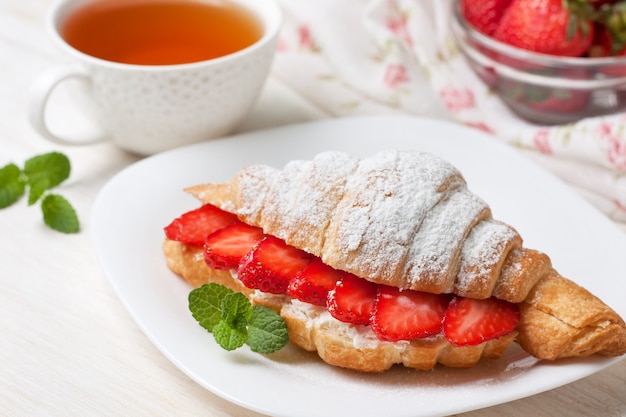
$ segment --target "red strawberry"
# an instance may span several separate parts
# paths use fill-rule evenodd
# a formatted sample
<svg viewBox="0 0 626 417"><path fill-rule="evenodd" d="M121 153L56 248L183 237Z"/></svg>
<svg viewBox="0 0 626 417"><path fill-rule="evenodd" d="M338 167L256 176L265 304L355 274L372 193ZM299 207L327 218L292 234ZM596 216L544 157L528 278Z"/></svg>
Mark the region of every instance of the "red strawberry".
<svg viewBox="0 0 626 417"><path fill-rule="evenodd" d="M270 293L281 294L286 293L290 280L294 277L310 263L313 257L304 251L288 245L281 239L269 235L262 238L241 260L238 270L238 277L247 287Z"/></svg>
<svg viewBox="0 0 626 417"><path fill-rule="evenodd" d="M596 32L596 38L593 45L589 48L589 57L593 58L597 58L613 56L620 57L626 56L626 27L619 34L611 34L605 27L601 27ZM621 77L626 76L626 65L617 62L615 65L608 66L602 66L598 71L605 75L613 77Z"/></svg>
<svg viewBox="0 0 626 417"><path fill-rule="evenodd" d="M481 300L459 297L455 297L450 303L444 319L443 328L444 334L450 343L459 346L466 346L477 345L481 343L507 334L514 330L519 320L519 307L515 304L494 298Z"/></svg>
<svg viewBox="0 0 626 417"><path fill-rule="evenodd" d="M339 271L325 264L318 258L314 258L312 262L309 264L292 279L287 290L288 295L301 301L320 306L326 306L328 292L334 288L341 275Z"/></svg>
<svg viewBox="0 0 626 417"><path fill-rule="evenodd" d="M204 254L205 261L209 267L217 269L237 269L242 257L248 253L256 243L260 241L264 236L262 229L237 221L237 222L218 230L210 234L205 241Z"/></svg>
<svg viewBox="0 0 626 417"><path fill-rule="evenodd" d="M604 27L598 27L593 44L590 48L588 52L589 57L593 58L597 58L613 56L621 56L626 55L626 44L620 42L618 38L614 36Z"/></svg>
<svg viewBox="0 0 626 417"><path fill-rule="evenodd" d="M172 240L181 242L190 245L198 246L203 245L207 236L215 231L238 221L237 217L233 214L222 210L215 206L207 204L197 209L185 213L173 221L164 229L166 237Z"/></svg>
<svg viewBox="0 0 626 417"><path fill-rule="evenodd" d="M589 52L589 57L626 56L626 3L620 1L613 4L603 4L598 8L600 12L598 16L595 34L597 35Z"/></svg>
<svg viewBox="0 0 626 417"><path fill-rule="evenodd" d="M462 8L462 13L466 20L479 31L490 36L494 33L505 10L510 4L512 0L462 0L461 4Z"/></svg>
<svg viewBox="0 0 626 417"><path fill-rule="evenodd" d="M596 26L596 35L593 43L588 52L588 56L592 58L598 58L614 56L618 57L622 57L626 56L626 3L622 2L616 2L615 4L607 5L603 5L601 17ZM621 59L616 61L613 65L603 65L598 68L599 73L612 77L622 77L626 75L626 66L620 63Z"/></svg>
<svg viewBox="0 0 626 417"><path fill-rule="evenodd" d="M434 294L417 291L405 290L387 286L379 286L377 298L371 322L371 328L380 340L394 342L400 340L409 340L431 336L441 332L443 320L450 300L449 296L445 294Z"/></svg>
<svg viewBox="0 0 626 417"><path fill-rule="evenodd" d="M495 38L505 43L521 48L545 54L574 57L583 55L591 45L594 35L594 25L585 16L593 12L587 9L592 6L580 2L576 10L574 2L570 1L565 9L563 0L513 0L504 13L497 28L493 34Z"/></svg>
<svg viewBox="0 0 626 417"><path fill-rule="evenodd" d="M377 285L373 283L348 273L342 273L340 279L333 290L328 293L327 308L332 316L341 321L356 324L369 324L376 299L377 289Z"/></svg>

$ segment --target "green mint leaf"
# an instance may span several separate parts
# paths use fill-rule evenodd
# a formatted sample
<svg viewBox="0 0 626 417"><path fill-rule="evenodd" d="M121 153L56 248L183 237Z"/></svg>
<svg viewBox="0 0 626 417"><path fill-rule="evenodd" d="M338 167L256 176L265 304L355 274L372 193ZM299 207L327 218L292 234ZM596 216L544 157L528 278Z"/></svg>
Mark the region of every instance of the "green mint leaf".
<svg viewBox="0 0 626 417"><path fill-rule="evenodd" d="M55 194L49 194L42 200L41 207L45 224L57 231L65 233L76 233L80 231L80 224L76 212L70 203L62 196Z"/></svg>
<svg viewBox="0 0 626 417"><path fill-rule="evenodd" d="M21 198L25 191L25 182L23 178L22 173L18 166L14 164L9 164L0 169L0 209L5 208L13 204Z"/></svg>
<svg viewBox="0 0 626 417"><path fill-rule="evenodd" d="M44 192L58 185L69 177L71 168L70 161L64 154L57 152L51 152L32 157L25 162L24 168L24 172L28 179L28 184L30 188L28 204L31 205L38 201Z"/></svg>
<svg viewBox="0 0 626 417"><path fill-rule="evenodd" d="M191 291L188 298L189 308L193 316L202 327L213 333L216 342L224 349L229 351L237 349L247 343L253 352L264 353L271 353L280 349L289 341L287 325L280 315L273 310L264 306L252 305L248 298L243 294L232 290L220 284L210 283L201 286Z"/></svg>
<svg viewBox="0 0 626 417"><path fill-rule="evenodd" d="M248 298L243 294L238 292L234 292L227 295L222 299L221 307L222 313L222 318L231 328L239 330L245 330L252 312L252 306Z"/></svg>
<svg viewBox="0 0 626 417"><path fill-rule="evenodd" d="M255 305L252 310L252 314L249 320L248 327L248 339L247 343L252 351L260 353L271 353L279 350L287 344L289 340L287 326L283 318L273 310L267 307Z"/></svg>
<svg viewBox="0 0 626 417"><path fill-rule="evenodd" d="M246 342L247 338L247 334L245 326L243 329L231 327L227 321L223 320L213 327L213 334L216 341L223 349L231 351L243 346Z"/></svg>
<svg viewBox="0 0 626 417"><path fill-rule="evenodd" d="M226 295L233 293L232 290L222 285L212 283L205 284L191 291L188 298L189 308L193 316L201 326L210 332L212 332L215 325L219 323L222 318L222 312L221 305L222 301Z"/></svg>

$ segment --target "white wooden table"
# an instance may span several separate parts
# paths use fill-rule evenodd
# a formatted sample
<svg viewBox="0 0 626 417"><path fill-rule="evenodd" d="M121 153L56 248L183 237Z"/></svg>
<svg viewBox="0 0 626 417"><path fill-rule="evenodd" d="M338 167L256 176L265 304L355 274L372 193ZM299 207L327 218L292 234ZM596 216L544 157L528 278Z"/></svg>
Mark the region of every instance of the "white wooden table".
<svg viewBox="0 0 626 417"><path fill-rule="evenodd" d="M167 360L141 332L114 294L96 258L90 237L90 215L95 196L109 178L138 159L106 144L80 148L54 146L40 138L28 125L25 114L28 87L37 75L56 62L54 49L46 37L43 22L50 0L0 0L0 167L12 161L20 165L30 156L52 150L60 150L69 156L73 165L72 175L59 191L75 205L82 222L82 232L77 235L65 235L51 231L43 225L38 207L27 207L25 200L0 212L0 415L5 416L235 416L258 415L226 401L197 385ZM585 379L539 395L463 415L468 417L535 416L601 417L626 416L626 360L612 367ZM238 130L251 130L327 117L323 112L303 100L275 79L270 79L258 105Z"/></svg>

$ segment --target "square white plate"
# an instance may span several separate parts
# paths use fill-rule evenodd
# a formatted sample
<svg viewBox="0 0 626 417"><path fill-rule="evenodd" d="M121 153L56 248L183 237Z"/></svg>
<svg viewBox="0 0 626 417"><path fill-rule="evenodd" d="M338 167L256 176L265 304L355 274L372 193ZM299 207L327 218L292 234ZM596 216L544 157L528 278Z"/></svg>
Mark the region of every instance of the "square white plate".
<svg viewBox="0 0 626 417"><path fill-rule="evenodd" d="M232 352L225 352L214 343L213 336L197 325L187 308L187 297L191 288L167 268L161 250L163 227L180 214L198 206L198 202L183 192L183 188L200 183L228 181L241 167L262 162L279 168L291 159L309 159L320 151L341 150L361 156L392 148L416 149L436 153L456 165L464 175L471 189L489 203L496 218L513 225L525 239L525 246L543 251L550 255L557 270L592 291L625 317L626 311L623 255L626 251L626 236L606 218L557 179L509 147L476 130L438 121L400 116L382 116L323 121L240 135L185 147L147 158L120 172L103 188L96 201L92 218L93 240L104 269L122 302L151 341L181 370L207 389L239 405L268 415L289 417L340 416L378 417L441 416L486 407L539 393L577 380L612 365L621 358L608 359L596 357L580 360L565 360L554 363L538 362L515 345L499 361L484 361L472 369L450 369L439 367L429 373L397 367L383 374L361 374L324 365L317 356L290 346L272 355L255 354L245 348Z"/></svg>

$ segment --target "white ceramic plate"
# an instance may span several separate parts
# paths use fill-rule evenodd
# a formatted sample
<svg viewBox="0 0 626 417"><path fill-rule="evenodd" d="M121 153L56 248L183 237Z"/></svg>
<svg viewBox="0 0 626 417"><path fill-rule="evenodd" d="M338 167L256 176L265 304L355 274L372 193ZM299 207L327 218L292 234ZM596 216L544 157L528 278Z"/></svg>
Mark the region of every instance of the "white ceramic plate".
<svg viewBox="0 0 626 417"><path fill-rule="evenodd" d="M608 220L559 181L510 148L475 130L437 121L395 116L343 119L298 125L242 135L181 148L142 160L119 173L101 191L95 204L92 221L94 243L104 269L121 300L148 337L183 372L212 392L244 407L273 416L354 416L365 417L442 416L499 404L555 388L596 372L620 360L597 358L550 363L538 362L516 346L509 349L501 360L482 363L471 369L438 368L431 372L422 372L399 367L382 374L362 374L326 366L314 355L290 346L275 354L264 356L243 348L234 352L225 352L215 344L211 335L198 326L188 311L187 298L190 288L167 269L161 251L163 227L183 212L196 207L198 203L181 189L198 183L226 181L245 165L263 163L281 167L290 159L308 159L322 150L342 150L364 156L386 148L412 148L439 154L460 168L472 189L490 203L495 217L514 225L525 239L526 246L547 252L560 272L593 291L626 318L626 306L621 299L626 290L623 278L623 258L614 254L626 253L626 238Z"/></svg>

